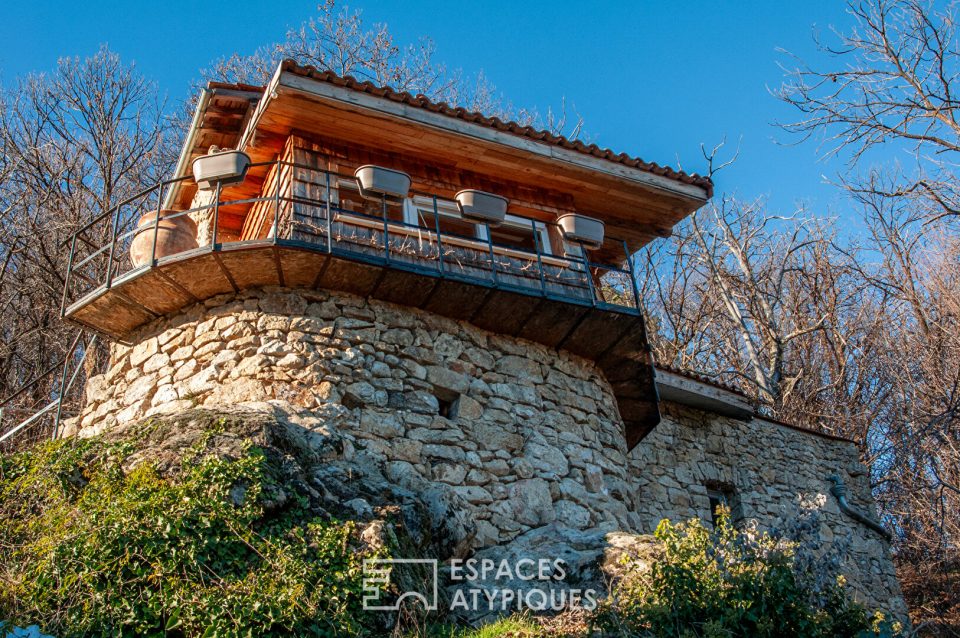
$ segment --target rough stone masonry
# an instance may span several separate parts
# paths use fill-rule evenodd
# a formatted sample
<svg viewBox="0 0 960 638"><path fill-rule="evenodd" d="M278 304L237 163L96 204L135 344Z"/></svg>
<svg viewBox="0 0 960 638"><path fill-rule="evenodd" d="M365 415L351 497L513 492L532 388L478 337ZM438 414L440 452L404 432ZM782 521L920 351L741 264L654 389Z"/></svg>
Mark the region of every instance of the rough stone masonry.
<svg viewBox="0 0 960 638"><path fill-rule="evenodd" d="M758 419L746 423L665 403L665 420L629 455L612 390L593 362L542 345L498 335L422 311L343 294L270 288L217 297L147 326L132 338L133 346L113 345L109 371L87 381L85 409L69 426L81 436L91 436L118 425L152 415L170 415L196 407L225 408L269 402L275 408L313 417L302 422L338 435L344 461L360 457L396 485L441 487L452 494L470 526L455 553L532 551L546 537L575 544L613 532L650 533L662 518L711 517L710 490L726 490L736 504L738 518L804 541L810 560L832 560L865 602L901 617L906 613L885 540L841 513L829 493L828 475L840 472L851 488L850 500L866 511L873 505L854 445Z"/></svg>

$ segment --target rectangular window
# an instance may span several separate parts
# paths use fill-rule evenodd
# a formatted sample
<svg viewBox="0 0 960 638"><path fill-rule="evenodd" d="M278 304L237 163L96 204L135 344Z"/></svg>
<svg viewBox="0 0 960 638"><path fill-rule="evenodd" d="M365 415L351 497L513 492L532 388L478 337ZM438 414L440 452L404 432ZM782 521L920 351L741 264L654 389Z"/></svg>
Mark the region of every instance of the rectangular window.
<svg viewBox="0 0 960 638"><path fill-rule="evenodd" d="M407 200L404 207L404 223L420 226L427 229L436 229L438 217L441 234L487 241L487 226L463 219L455 202L437 199L435 213L433 199L425 196L416 196ZM539 247L542 254L553 254L547 226L541 222L536 222L536 236L534 232L534 224L528 219L511 215L507 215L503 223L491 229L491 238L495 245L522 250L526 252L535 253Z"/></svg>
<svg viewBox="0 0 960 638"><path fill-rule="evenodd" d="M440 232L446 236L457 236L470 239L477 237L476 225L469 221L462 219L457 203L438 199L436 203L436 214L434 210L434 203L432 198L423 196L416 196L405 201L404 212L404 223L421 227L430 230L435 230L439 222Z"/></svg>
<svg viewBox="0 0 960 638"><path fill-rule="evenodd" d="M588 259L588 253L583 250L580 244L563 239L561 240L562 244L563 255L569 258L579 260L584 260Z"/></svg>
<svg viewBox="0 0 960 638"><path fill-rule="evenodd" d="M742 518L742 514L740 506L739 499L733 486L725 483L711 482L705 485L709 501L711 522L716 527L718 520L718 510L721 506L727 508L730 512L730 521L734 524L738 523Z"/></svg>
<svg viewBox="0 0 960 638"><path fill-rule="evenodd" d="M491 238L494 244L531 253L536 253L538 249L544 255L553 255L548 228L543 222L533 222L528 219L511 215L507 215L503 223L497 227L491 228ZM478 226L478 238L486 241L487 235L485 226Z"/></svg>
<svg viewBox="0 0 960 638"><path fill-rule="evenodd" d="M383 201L378 199L369 199L361 196L357 183L353 180L341 178L337 183L337 187L331 195L331 202L345 211L357 213L373 218L383 219ZM405 204L387 200L387 218L392 221L403 222Z"/></svg>
<svg viewBox="0 0 960 638"><path fill-rule="evenodd" d="M438 395L438 413L441 417L452 420L456 420L459 404L459 397L453 399L440 397Z"/></svg>

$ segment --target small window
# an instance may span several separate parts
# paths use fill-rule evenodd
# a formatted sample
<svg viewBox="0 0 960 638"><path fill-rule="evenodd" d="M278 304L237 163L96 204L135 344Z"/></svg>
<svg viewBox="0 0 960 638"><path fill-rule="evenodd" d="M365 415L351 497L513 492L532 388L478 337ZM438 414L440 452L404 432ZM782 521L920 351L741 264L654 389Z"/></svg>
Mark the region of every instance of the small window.
<svg viewBox="0 0 960 638"><path fill-rule="evenodd" d="M722 506L730 510L730 521L735 524L741 520L742 516L738 497L735 490L732 485L722 483L712 482L705 485L709 501L711 522L716 527L718 520L718 508Z"/></svg>
<svg viewBox="0 0 960 638"><path fill-rule="evenodd" d="M447 419L454 420L458 417L460 394L455 392L440 388L435 388L434 395L438 403L438 415Z"/></svg>
<svg viewBox="0 0 960 638"><path fill-rule="evenodd" d="M546 225L541 222L533 222L528 219L511 215L507 215L503 223L495 228L491 228L491 238L493 243L500 246L522 250L533 254L538 250L543 254L553 254L548 230ZM478 226L478 238L486 240L487 235L485 226Z"/></svg>
<svg viewBox="0 0 960 638"><path fill-rule="evenodd" d="M458 236L466 238L473 238L477 236L476 225L471 222L462 219L457 205L453 202L438 200L435 213L432 197L417 196L406 200L404 208L404 222L410 225L415 225L430 230L435 230L438 224L443 235L448 236Z"/></svg>
<svg viewBox="0 0 960 638"><path fill-rule="evenodd" d="M453 420L457 418L458 397L455 399L446 399L441 397L437 397L439 406L438 412L439 416Z"/></svg>

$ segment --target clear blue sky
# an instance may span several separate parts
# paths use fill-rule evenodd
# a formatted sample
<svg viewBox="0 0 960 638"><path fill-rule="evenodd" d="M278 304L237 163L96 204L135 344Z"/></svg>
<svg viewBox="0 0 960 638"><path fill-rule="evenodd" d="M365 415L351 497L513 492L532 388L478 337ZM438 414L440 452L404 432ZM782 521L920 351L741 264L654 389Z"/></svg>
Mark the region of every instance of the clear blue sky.
<svg viewBox="0 0 960 638"><path fill-rule="evenodd" d="M824 184L823 175L832 176L842 167L839 161L820 162L815 144L783 145L795 140L770 124L796 115L767 92L783 80L777 62L789 62L778 47L815 60L813 33L850 24L842 2L835 0L711 2L702 1L601 3L554 1L467 3L357 0L349 7L363 9L366 22L386 22L401 43L427 35L437 43L436 59L470 74L482 70L509 100L519 106L537 106L541 111L564 95L585 118L587 134L595 143L661 163L699 172L704 169L699 143L714 144L726 136L731 150L742 137L740 160L718 178L718 189L747 197L768 196L772 208L790 213L797 201L806 201L817 215L843 214L844 205L835 188ZM5 84L22 73L51 70L59 56L91 54L104 42L160 85L172 101L184 98L199 70L224 53L252 51L259 45L281 39L287 27L297 25L316 11L312 0L274 0L270 2L147 2L34 2L7 3L0 26L0 77Z"/></svg>

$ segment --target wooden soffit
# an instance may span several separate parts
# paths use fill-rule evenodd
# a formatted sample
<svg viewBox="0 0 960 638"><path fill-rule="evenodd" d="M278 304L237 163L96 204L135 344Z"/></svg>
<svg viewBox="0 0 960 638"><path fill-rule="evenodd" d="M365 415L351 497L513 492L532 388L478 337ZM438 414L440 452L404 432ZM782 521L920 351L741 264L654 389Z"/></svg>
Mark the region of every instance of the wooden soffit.
<svg viewBox="0 0 960 638"><path fill-rule="evenodd" d="M440 113L305 76L280 67L249 119L238 146L249 153L254 162L275 160L289 134L316 135L408 157L417 162L483 175L492 180L552 191L573 201L576 211L605 220L610 235L625 239L634 251L654 238L669 235L674 225L702 205L710 195L703 185L687 183L598 157L463 120Z"/></svg>

